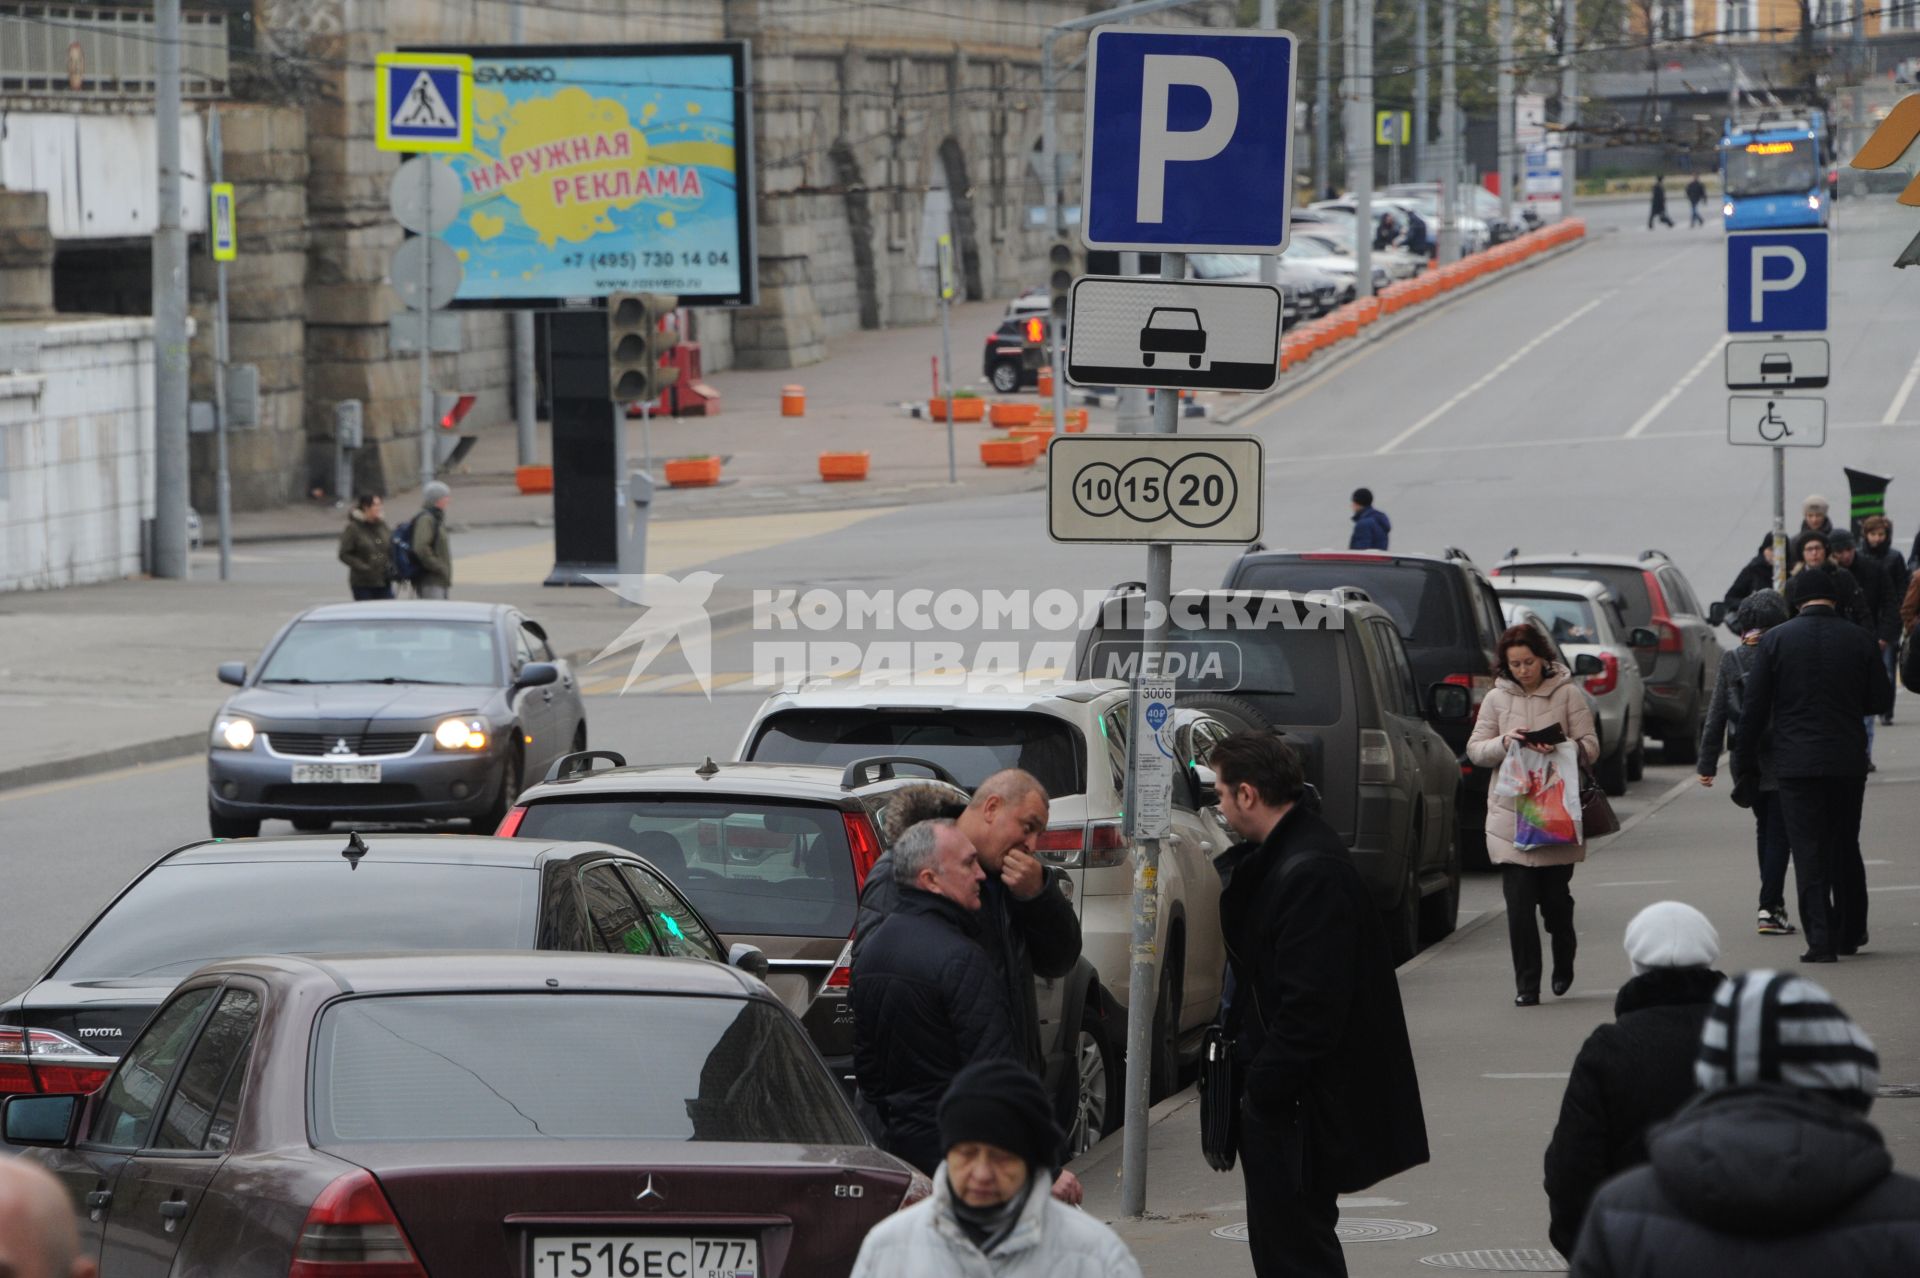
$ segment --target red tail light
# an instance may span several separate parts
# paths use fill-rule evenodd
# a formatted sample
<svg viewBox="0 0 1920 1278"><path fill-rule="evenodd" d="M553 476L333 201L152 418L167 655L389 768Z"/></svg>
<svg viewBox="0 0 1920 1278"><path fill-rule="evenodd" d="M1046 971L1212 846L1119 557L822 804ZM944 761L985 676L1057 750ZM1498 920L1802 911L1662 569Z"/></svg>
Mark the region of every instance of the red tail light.
<svg viewBox="0 0 1920 1278"><path fill-rule="evenodd" d="M1494 688L1495 679L1489 674L1471 674L1461 673L1446 676L1443 682L1468 689L1470 693L1470 701L1473 713L1477 715L1479 709L1487 694Z"/></svg>
<svg viewBox="0 0 1920 1278"><path fill-rule="evenodd" d="M111 1074L113 1066L100 1064L98 1054L83 1044L53 1030L0 1025L0 1094L85 1094L96 1090Z"/></svg>
<svg viewBox="0 0 1920 1278"><path fill-rule="evenodd" d="M851 980L852 936L836 960L835 965L822 985L819 995L834 994L843 995L850 990Z"/></svg>
<svg viewBox="0 0 1920 1278"><path fill-rule="evenodd" d="M933 1196L933 1182L917 1170L913 1174L900 1205L901 1210Z"/></svg>
<svg viewBox="0 0 1920 1278"><path fill-rule="evenodd" d="M1678 653L1684 651L1683 634L1673 621L1656 574L1651 571L1643 574L1650 598L1652 617L1652 626L1659 635L1657 651L1663 653Z"/></svg>
<svg viewBox="0 0 1920 1278"><path fill-rule="evenodd" d="M1589 677L1584 682L1585 689L1594 696L1601 696L1613 692L1618 686L1620 670L1618 658L1614 653L1604 652L1598 655L1605 668L1601 674Z"/></svg>
<svg viewBox="0 0 1920 1278"><path fill-rule="evenodd" d="M1037 839L1035 850L1040 859L1063 868L1108 868L1126 863L1128 847L1122 823L1117 822L1099 822L1049 828Z"/></svg>
<svg viewBox="0 0 1920 1278"><path fill-rule="evenodd" d="M296 1248L288 1278L427 1278L427 1272L415 1254L397 1218L372 1173L362 1169L341 1176L326 1187L310 1209Z"/></svg>
<svg viewBox="0 0 1920 1278"><path fill-rule="evenodd" d="M513 837L524 820L527 810L526 805L518 805L511 808L501 822L495 833L496 837Z"/></svg>
<svg viewBox="0 0 1920 1278"><path fill-rule="evenodd" d="M847 839L851 851L857 891L862 888L870 871L882 854L882 850L878 836L869 817L859 813L843 813L843 822Z"/></svg>

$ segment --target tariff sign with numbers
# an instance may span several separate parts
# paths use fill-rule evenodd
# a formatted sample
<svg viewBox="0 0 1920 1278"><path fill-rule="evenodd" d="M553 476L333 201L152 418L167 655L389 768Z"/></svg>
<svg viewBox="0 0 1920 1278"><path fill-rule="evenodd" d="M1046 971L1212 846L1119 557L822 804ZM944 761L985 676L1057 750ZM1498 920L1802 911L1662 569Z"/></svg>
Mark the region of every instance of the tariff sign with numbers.
<svg viewBox="0 0 1920 1278"><path fill-rule="evenodd" d="M1050 536L1060 542L1242 544L1257 540L1261 531L1263 454L1258 439L1244 436L1128 436L1066 436L1055 439L1049 450L1048 514Z"/></svg>

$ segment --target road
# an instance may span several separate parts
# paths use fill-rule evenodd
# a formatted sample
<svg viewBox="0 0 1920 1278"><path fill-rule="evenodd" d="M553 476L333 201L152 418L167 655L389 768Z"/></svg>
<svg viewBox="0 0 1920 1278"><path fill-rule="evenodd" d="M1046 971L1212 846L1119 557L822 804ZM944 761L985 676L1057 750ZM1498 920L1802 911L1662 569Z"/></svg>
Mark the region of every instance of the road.
<svg viewBox="0 0 1920 1278"><path fill-rule="evenodd" d="M1722 238L1715 228L1645 231L1637 206L1603 205L1590 212L1588 246L1437 310L1243 421L1267 452L1266 546L1345 545L1348 491L1364 483L1393 519L1396 549L1462 548L1487 565L1509 550L1670 551L1705 598L1717 598L1768 526L1771 478L1765 450L1729 448L1720 375ZM1614 941L1632 910L1655 894L1696 895L1722 922L1732 968L1788 956L1750 936L1750 833L1719 795L1680 794L1686 771L1657 765L1620 807L1672 839L1581 872L1587 963L1575 998L1538 1014L1554 1030L1540 1039L1514 1039L1499 921L1438 952L1411 976L1442 1003L1415 1016L1436 1147L1458 1156L1464 1138L1476 1173L1455 1184L1442 1165L1410 1176L1428 1219L1503 1245L1545 1245L1537 1162L1566 1060L1626 972ZM1056 546L1047 539L1041 493L862 511L716 547L716 558L680 551L670 571L706 568L737 588L1096 590L1143 574L1137 549ZM191 759L0 793L10 861L0 925L0 991L19 989L118 886L164 849L204 835L203 764ZM1910 278L1889 265L1911 231L1912 214L1885 199L1842 202L1836 231L1829 446L1789 457L1790 522L1806 492L1823 492L1845 510L1844 466L1899 476L1920 416ZM621 657L586 672L593 743L639 762L731 755L761 693L752 680L756 640L874 638L840 628L774 637L743 622L715 630L712 698L700 694L682 652L668 651L627 696ZM1906 831L1920 818L1920 749L1905 701L1902 723L1881 733L1894 768L1870 790L1869 819L1884 867L1872 961L1822 971L1881 1039L1888 1081L1920 1079L1906 974L1920 924L1920 875ZM338 586L331 546L297 543L247 548L235 571L272 598L305 584ZM463 553L507 576L541 560L541 533L498 529L463 540ZM605 646L637 614L614 604L584 612L575 598L563 647ZM1210 547L1176 554L1175 586L1214 586L1234 552ZM1498 908L1496 881L1481 876L1467 884L1462 922ZM1072 635L990 633L977 628L907 639L1059 641ZM1899 1162L1920 1167L1920 1122L1899 1118ZM1216 1180L1217 1200L1238 1199L1238 1178Z"/></svg>

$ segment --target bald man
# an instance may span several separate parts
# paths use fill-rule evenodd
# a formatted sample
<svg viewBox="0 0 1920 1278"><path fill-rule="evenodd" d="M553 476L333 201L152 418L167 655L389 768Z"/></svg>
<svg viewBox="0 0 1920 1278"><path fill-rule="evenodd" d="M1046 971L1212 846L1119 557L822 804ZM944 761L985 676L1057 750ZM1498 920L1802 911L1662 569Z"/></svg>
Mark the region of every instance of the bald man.
<svg viewBox="0 0 1920 1278"><path fill-rule="evenodd" d="M58 1181L38 1164L16 1158L0 1157L0 1278L99 1278L95 1259L79 1256L79 1238L73 1205Z"/></svg>

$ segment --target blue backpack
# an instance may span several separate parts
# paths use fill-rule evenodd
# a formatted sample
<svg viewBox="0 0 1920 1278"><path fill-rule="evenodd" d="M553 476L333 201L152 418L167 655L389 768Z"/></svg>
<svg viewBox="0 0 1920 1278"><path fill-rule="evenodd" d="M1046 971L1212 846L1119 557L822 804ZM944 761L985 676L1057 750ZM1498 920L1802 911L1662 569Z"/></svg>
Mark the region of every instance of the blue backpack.
<svg viewBox="0 0 1920 1278"><path fill-rule="evenodd" d="M421 567L414 553L412 542L416 517L396 525L391 534L391 555L394 578L400 581L412 582L421 574Z"/></svg>

